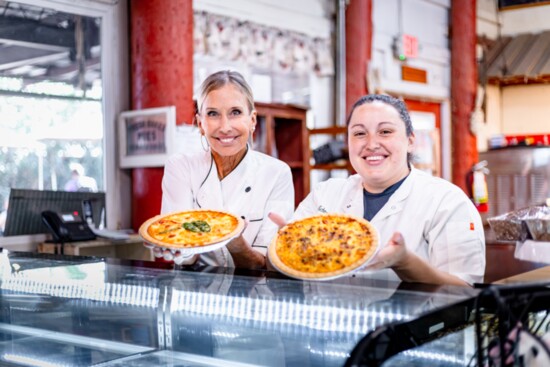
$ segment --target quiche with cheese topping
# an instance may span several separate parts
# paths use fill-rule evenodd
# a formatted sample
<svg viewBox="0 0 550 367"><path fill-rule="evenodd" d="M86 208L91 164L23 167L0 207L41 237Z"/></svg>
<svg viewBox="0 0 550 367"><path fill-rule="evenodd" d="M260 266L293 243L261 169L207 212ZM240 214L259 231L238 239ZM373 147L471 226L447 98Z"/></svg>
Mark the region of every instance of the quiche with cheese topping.
<svg viewBox="0 0 550 367"><path fill-rule="evenodd" d="M227 212L211 210L202 210L198 209L161 215L151 218L142 224L139 231L140 236L147 242L157 246L177 249L180 248L191 248L212 245L235 237L241 233L244 228L244 221L240 218Z"/></svg>
<svg viewBox="0 0 550 367"><path fill-rule="evenodd" d="M370 260L375 254L379 245L379 237L376 228L365 219L344 214L321 214L316 216L305 218L288 224L280 229L270 245L268 252L269 260L281 272L292 277L302 279L332 279L356 270Z"/></svg>

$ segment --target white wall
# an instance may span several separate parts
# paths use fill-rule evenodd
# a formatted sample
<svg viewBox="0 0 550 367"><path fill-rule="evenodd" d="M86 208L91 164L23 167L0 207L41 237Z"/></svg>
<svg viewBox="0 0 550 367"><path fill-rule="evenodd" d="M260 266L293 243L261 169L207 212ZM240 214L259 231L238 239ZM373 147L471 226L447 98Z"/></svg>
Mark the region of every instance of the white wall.
<svg viewBox="0 0 550 367"><path fill-rule="evenodd" d="M331 0L230 0L193 0L193 6L195 10L252 22L262 25L305 34L311 37L330 39L334 37L336 2ZM311 117L310 126L321 127L332 125L334 121L334 76L322 77L313 74L303 79L306 86L309 79L309 92L303 97L309 99L311 110ZM195 70L203 66L202 74L207 73L216 68L217 61L201 59L195 59ZM230 67L240 71L249 81L254 78L254 71L242 64L225 63L225 67ZM284 75L276 75L277 83L282 84L277 86L274 79L272 83L274 93L287 85L300 82L294 78L284 81ZM262 102L271 102L266 99ZM257 87L252 85L253 90Z"/></svg>
<svg viewBox="0 0 550 367"><path fill-rule="evenodd" d="M512 35L522 33L537 33L550 29L550 22L547 20L550 19L550 5L542 5L538 6L534 6L511 10L505 10L500 12L500 16L502 24L502 30L501 28L502 35Z"/></svg>
<svg viewBox="0 0 550 367"><path fill-rule="evenodd" d="M443 100L449 98L450 92L450 55L448 35L448 25L450 1L406 0L373 0L373 51L369 79L369 85L373 90L436 100ZM401 81L401 68L402 62L394 58L392 46L394 38L401 34L407 34L417 37L419 45L418 58L406 60L406 65L427 70L428 84Z"/></svg>
<svg viewBox="0 0 550 367"><path fill-rule="evenodd" d="M502 106L501 89L499 86L487 85L485 89L486 104L485 111L485 122L478 125L477 142L477 147L478 151L483 152L488 150L488 141L490 137L497 135L502 134Z"/></svg>
<svg viewBox="0 0 550 367"><path fill-rule="evenodd" d="M550 86L541 84L529 84L531 85L508 86L503 88L493 85L488 85L486 89L486 105L485 124L480 125L480 130L477 136L477 147L480 152L488 150L488 140L493 136L502 134L511 135L546 134L550 132L550 124L549 120L550 112Z"/></svg>
<svg viewBox="0 0 550 367"><path fill-rule="evenodd" d="M477 8L476 31L479 36L483 36L493 40L498 38L498 29L499 15L498 8L496 0L477 0Z"/></svg>
<svg viewBox="0 0 550 367"><path fill-rule="evenodd" d="M497 39L499 35L499 31L498 26L500 21L501 28L500 30L501 36L507 36L525 33L538 33L546 30L550 30L550 22L547 21L550 19L550 5L545 5L533 6L516 9L498 11L497 0L477 0L477 34L481 36L485 36L491 39Z"/></svg>
<svg viewBox="0 0 550 367"><path fill-rule="evenodd" d="M226 16L242 20L247 20L256 23L281 29L291 30L314 37L327 38L331 36L332 22L330 17L335 9L333 1L325 0L233 0L193 0L193 6L194 10L200 10L215 14Z"/></svg>
<svg viewBox="0 0 550 367"><path fill-rule="evenodd" d="M546 85L522 85L520 86L510 86L502 89L502 133L507 134L538 134L550 132L550 86Z"/></svg>

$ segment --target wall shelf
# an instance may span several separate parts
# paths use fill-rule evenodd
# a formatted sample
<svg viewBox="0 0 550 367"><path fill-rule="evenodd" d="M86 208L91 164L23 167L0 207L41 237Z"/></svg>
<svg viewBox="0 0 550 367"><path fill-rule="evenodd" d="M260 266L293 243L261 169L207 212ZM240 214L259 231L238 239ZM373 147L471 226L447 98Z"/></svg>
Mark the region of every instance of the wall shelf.
<svg viewBox="0 0 550 367"><path fill-rule="evenodd" d="M326 170L346 170L350 171L353 169L350 163L348 162L344 164L335 163L321 164L315 164L311 166L311 169Z"/></svg>
<svg viewBox="0 0 550 367"><path fill-rule="evenodd" d="M289 165L292 171L295 193L295 205L298 205L310 191L310 172L309 159L310 155L308 135L306 124L306 107L293 105L260 103L256 102L255 106L257 111L258 123L254 135L254 149L275 157L283 161Z"/></svg>
<svg viewBox="0 0 550 367"><path fill-rule="evenodd" d="M328 171L333 170L346 170L350 173L353 173L354 171L349 161L348 156L346 152L345 158L340 160L336 162L320 164L309 164L309 170L324 170ZM331 126L331 127L308 129L308 145L309 143L309 137L316 135L330 135L333 139L339 136L343 136L343 140L347 141L347 126ZM310 147L309 152L309 158L308 162L313 162L313 151Z"/></svg>

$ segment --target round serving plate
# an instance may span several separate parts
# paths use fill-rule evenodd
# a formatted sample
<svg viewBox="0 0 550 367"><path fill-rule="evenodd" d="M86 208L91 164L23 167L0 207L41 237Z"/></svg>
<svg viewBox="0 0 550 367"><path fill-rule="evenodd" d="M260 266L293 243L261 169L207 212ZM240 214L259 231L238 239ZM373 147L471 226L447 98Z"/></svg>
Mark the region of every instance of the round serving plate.
<svg viewBox="0 0 550 367"><path fill-rule="evenodd" d="M340 270L335 271L314 273L297 270L289 266L282 261L277 254L276 246L279 232L270 243L267 254L270 262L278 271L287 276L295 279L320 281L331 280L350 275L369 264L376 255L380 248L379 234L376 228L369 222L362 218L346 214L321 214L312 217L304 218L288 224L287 226L304 220L316 217L327 217L334 216L351 218L364 224L366 222L372 234L372 244L369 253L364 256L359 260L347 266ZM286 227L286 226L278 230L280 231Z"/></svg>
<svg viewBox="0 0 550 367"><path fill-rule="evenodd" d="M148 247L153 248L155 257L168 257L166 251L170 251L174 256L179 252L184 257L190 257L197 254L214 251L223 247L236 237L240 236L244 229L244 220L241 218L228 212L219 210L197 209L181 211L160 215L150 218L141 225L139 230L139 234ZM195 212L216 212L231 216L236 219L237 225L234 230L213 242L204 244L182 243L166 243L156 239L147 232L150 225L156 222L160 219L183 213L193 213ZM162 249L162 253L158 252Z"/></svg>

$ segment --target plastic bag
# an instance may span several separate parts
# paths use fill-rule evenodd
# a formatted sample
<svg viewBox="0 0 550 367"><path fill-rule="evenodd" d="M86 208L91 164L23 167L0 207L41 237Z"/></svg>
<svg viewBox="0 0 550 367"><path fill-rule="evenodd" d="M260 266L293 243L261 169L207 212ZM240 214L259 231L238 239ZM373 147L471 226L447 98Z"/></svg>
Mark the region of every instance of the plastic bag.
<svg viewBox="0 0 550 367"><path fill-rule="evenodd" d="M550 207L545 206L535 206L521 209L503 214L496 217L488 218L488 223L496 236L497 240L508 241L524 241L529 238L541 241L547 241L550 237Z"/></svg>

